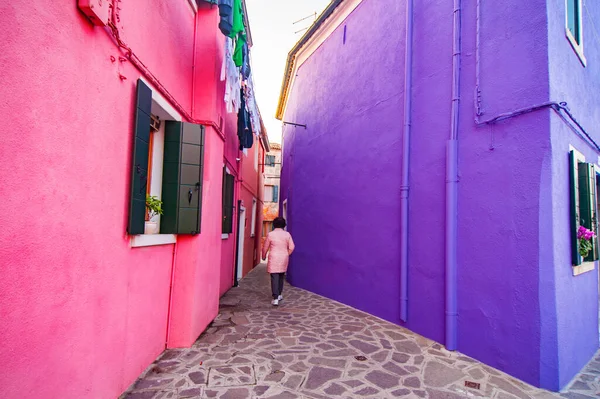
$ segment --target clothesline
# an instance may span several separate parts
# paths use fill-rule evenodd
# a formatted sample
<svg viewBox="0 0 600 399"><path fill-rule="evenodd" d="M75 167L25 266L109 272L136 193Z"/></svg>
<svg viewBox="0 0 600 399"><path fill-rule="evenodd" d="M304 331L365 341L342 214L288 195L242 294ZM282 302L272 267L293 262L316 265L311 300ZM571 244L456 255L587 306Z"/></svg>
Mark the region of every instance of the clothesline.
<svg viewBox="0 0 600 399"><path fill-rule="evenodd" d="M219 0L219 28L226 37L225 46L225 55L221 70L221 81L226 81L224 100L228 113L238 112L238 136L240 140L240 150L251 148L253 143L252 135L261 136L261 119L255 97L255 92L250 59L250 50L247 40L247 36L242 0Z"/></svg>

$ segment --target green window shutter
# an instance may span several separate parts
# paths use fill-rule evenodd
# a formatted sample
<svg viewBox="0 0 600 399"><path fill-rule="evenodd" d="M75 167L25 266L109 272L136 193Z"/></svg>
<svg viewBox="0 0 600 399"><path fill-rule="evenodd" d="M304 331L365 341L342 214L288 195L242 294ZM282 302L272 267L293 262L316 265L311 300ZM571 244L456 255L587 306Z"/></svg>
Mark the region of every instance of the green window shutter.
<svg viewBox="0 0 600 399"><path fill-rule="evenodd" d="M278 202L279 200L279 187L277 186L273 186L273 202Z"/></svg>
<svg viewBox="0 0 600 399"><path fill-rule="evenodd" d="M150 118L152 99L152 90L142 81L138 79L137 84L133 150L130 189L130 197L128 227L128 233L131 235L144 234L146 206L146 192L148 171L150 128L151 118Z"/></svg>
<svg viewBox="0 0 600 399"><path fill-rule="evenodd" d="M222 228L222 234L229 234L233 232L233 228L234 192L234 176L227 173L224 168L223 182L222 205L222 215L223 219Z"/></svg>
<svg viewBox="0 0 600 399"><path fill-rule="evenodd" d="M572 264L576 266L582 264L582 259L578 251L578 242L577 233L579 226L579 199L578 176L578 163L574 151L570 151L569 157L570 173L570 196L571 232Z"/></svg>
<svg viewBox="0 0 600 399"><path fill-rule="evenodd" d="M578 168L579 203L580 210L579 215L579 224L597 233L596 197L596 172L593 164L585 163L579 163ZM597 237L593 241L593 249L583 261L593 261L598 259L598 246Z"/></svg>
<svg viewBox="0 0 600 399"><path fill-rule="evenodd" d="M161 218L161 234L198 234L201 230L201 218L204 152L204 126L176 121L165 121L165 137L163 167L162 197L163 205L163 214Z"/></svg>

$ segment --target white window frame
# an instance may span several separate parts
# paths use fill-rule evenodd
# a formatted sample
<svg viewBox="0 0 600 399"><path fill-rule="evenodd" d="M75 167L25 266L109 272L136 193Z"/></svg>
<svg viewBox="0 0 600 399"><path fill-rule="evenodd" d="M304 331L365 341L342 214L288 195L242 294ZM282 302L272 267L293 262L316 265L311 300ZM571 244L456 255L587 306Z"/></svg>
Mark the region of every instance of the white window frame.
<svg viewBox="0 0 600 399"><path fill-rule="evenodd" d="M577 276L587 272L594 271L595 267L597 261L587 262L582 262L579 266L572 266L573 276ZM575 157L578 162L585 163L586 159L584 155L574 147L570 144L569 150L574 152Z"/></svg>
<svg viewBox="0 0 600 399"><path fill-rule="evenodd" d="M162 193L163 160L164 154L164 121L161 117L161 128L158 132L154 132L154 140L152 156L152 168L151 195L155 196L161 199ZM156 89L156 88L143 78L139 78L152 90L152 113L164 117L170 118L171 120L182 121L182 117ZM172 244L176 242L176 235L172 234L144 234L140 235L134 235L130 236L130 247L141 247ZM152 219L158 223L158 227L160 230L160 214Z"/></svg>
<svg viewBox="0 0 600 399"><path fill-rule="evenodd" d="M256 233L256 229L257 209L257 199L253 197L252 204L252 208L251 227L251 232L250 237L255 237Z"/></svg>
<svg viewBox="0 0 600 399"><path fill-rule="evenodd" d="M266 184L264 187L263 194L264 202L266 202L273 203L274 185ZM271 190L270 196L267 196L267 188L270 188Z"/></svg>
<svg viewBox="0 0 600 399"><path fill-rule="evenodd" d="M584 5L582 0L576 0L578 3L578 22L580 38L580 43L578 43L576 39L573 35L569 29L569 25L568 2L570 0L565 0L565 31L566 37L583 66L586 67L587 63L584 53L584 46L583 23L583 9Z"/></svg>

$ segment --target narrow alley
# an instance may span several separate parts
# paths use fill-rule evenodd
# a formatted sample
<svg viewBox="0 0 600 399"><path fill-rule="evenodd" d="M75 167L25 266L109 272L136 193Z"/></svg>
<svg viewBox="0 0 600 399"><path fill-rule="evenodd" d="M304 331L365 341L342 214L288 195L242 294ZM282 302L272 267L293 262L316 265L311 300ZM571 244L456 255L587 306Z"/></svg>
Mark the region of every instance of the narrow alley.
<svg viewBox="0 0 600 399"><path fill-rule="evenodd" d="M500 399L527 398L562 398L577 399L594 398L600 396L600 355L596 358L572 385L569 391L560 395L535 388L459 353L446 351L441 345L388 322L301 289L286 286L282 305L276 308L269 303L269 279L262 264L242 280L239 287L231 289L221 300L219 316L190 349L168 349L122 397L129 399L197 398L241 399L245 398L314 399L339 398L408 398L453 399L476 397Z"/></svg>

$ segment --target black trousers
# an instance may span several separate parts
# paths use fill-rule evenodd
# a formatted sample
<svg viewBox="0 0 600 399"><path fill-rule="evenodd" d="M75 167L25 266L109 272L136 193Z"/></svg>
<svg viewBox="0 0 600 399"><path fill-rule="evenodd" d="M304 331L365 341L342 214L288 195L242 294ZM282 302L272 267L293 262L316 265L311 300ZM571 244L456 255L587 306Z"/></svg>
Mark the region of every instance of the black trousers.
<svg viewBox="0 0 600 399"><path fill-rule="evenodd" d="M285 279L285 273L271 273L270 275L271 279L271 283L272 293L273 299L277 299L282 293Z"/></svg>

